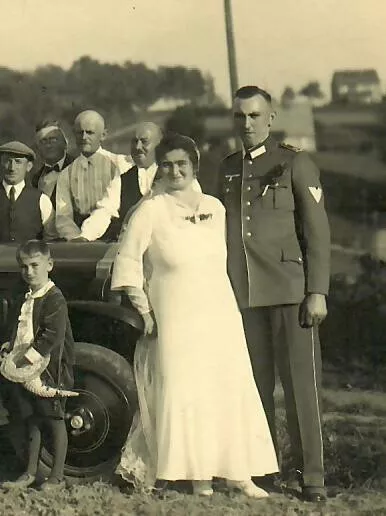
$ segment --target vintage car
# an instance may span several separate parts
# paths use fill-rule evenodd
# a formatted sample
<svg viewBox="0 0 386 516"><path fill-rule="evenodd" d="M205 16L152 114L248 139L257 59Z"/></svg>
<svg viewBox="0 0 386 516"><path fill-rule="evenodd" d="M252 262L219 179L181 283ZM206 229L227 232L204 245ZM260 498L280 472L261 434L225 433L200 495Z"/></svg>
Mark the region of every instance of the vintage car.
<svg viewBox="0 0 386 516"><path fill-rule="evenodd" d="M136 342L141 334L142 319L129 303L118 294L112 294L109 287L112 267L118 244L97 241L86 243L74 243L54 242L50 245L55 264L51 277L64 294L68 302L70 318L76 343L75 387L80 396L69 399L66 406L66 419L69 441L65 472L68 481L104 479L111 477L128 433L137 403L135 383L131 366ZM21 281L16 256L16 244L0 244L0 337L4 329L13 292ZM40 473L44 475L52 463L49 436L45 436L40 463ZM22 429L19 435L12 435L17 454L23 450L26 441Z"/></svg>

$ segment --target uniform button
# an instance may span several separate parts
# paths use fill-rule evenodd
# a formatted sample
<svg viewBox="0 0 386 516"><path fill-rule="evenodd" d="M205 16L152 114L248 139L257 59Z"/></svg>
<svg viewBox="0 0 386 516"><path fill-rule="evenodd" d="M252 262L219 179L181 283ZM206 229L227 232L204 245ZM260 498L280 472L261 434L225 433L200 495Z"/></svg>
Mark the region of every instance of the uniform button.
<svg viewBox="0 0 386 516"><path fill-rule="evenodd" d="M248 177L248 178L252 178L253 176L253 174L249 174Z"/></svg>
<svg viewBox="0 0 386 516"><path fill-rule="evenodd" d="M246 236L251 237L252 235L252 233L251 232L247 232L246 235Z"/></svg>
<svg viewBox="0 0 386 516"><path fill-rule="evenodd" d="M251 217L249 216L247 216L245 217L247 221L250 221L251 219Z"/></svg>
<svg viewBox="0 0 386 516"><path fill-rule="evenodd" d="M299 257L298 260L300 262L302 262L303 261L301 257Z"/></svg>
<svg viewBox="0 0 386 516"><path fill-rule="evenodd" d="M250 186L248 186L247 189L247 191L251 191L252 187Z"/></svg>
<svg viewBox="0 0 386 516"><path fill-rule="evenodd" d="M227 188L225 189L226 193L229 193L231 191L229 190L231 189Z"/></svg>
<svg viewBox="0 0 386 516"><path fill-rule="evenodd" d="M249 202L248 200L246 203L247 206L250 206L251 204L250 200Z"/></svg>

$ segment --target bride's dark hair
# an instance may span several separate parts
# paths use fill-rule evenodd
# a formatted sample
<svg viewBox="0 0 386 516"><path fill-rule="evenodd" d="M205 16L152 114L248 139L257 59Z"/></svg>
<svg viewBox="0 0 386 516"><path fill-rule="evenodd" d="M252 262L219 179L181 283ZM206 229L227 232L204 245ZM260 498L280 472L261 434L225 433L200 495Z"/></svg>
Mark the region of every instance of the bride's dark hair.
<svg viewBox="0 0 386 516"><path fill-rule="evenodd" d="M198 148L194 140L187 136L176 133L167 133L162 139L158 145L155 150L156 160L158 164L160 164L166 153L178 149L182 149L187 153L195 171L197 172L199 168L200 153Z"/></svg>

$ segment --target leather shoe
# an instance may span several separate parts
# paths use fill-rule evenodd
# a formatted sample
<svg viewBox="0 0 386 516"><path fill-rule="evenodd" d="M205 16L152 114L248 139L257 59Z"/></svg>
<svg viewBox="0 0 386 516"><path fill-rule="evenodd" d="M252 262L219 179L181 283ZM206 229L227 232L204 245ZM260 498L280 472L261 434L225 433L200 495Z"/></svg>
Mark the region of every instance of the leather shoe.
<svg viewBox="0 0 386 516"><path fill-rule="evenodd" d="M324 502L327 500L326 493L324 489L324 488L307 487L303 487L302 492L302 497L304 501L315 503L319 503Z"/></svg>

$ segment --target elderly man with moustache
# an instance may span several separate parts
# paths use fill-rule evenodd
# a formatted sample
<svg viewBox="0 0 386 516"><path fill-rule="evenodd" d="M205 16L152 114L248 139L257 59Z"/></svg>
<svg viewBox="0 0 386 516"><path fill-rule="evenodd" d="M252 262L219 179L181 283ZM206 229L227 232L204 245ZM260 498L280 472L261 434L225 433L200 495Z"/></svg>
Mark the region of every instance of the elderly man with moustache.
<svg viewBox="0 0 386 516"><path fill-rule="evenodd" d="M44 120L36 126L36 145L39 156L43 163L39 170L32 178L32 185L49 196L54 207L56 204L56 185L58 177L61 171L65 169L75 158L68 153L68 144L67 139L58 121L54 120Z"/></svg>
<svg viewBox="0 0 386 516"><path fill-rule="evenodd" d="M95 111L88 110L80 113L75 119L74 126L76 142L81 154L58 176L56 196L56 225L59 236L67 240L82 242L95 240L102 237L108 229L111 222L111 218L119 215L120 196L119 181L113 182L114 178L119 178L120 174L129 168L132 162L130 158L112 153L102 148L101 144L106 135L105 122L102 116ZM108 193L104 206L98 206L98 202L105 198ZM111 185L116 186L109 189Z"/></svg>
<svg viewBox="0 0 386 516"><path fill-rule="evenodd" d="M0 242L21 242L31 239L51 239L56 237L55 224L55 213L49 197L26 183L26 177L32 168L35 157L34 151L24 144L17 141L12 141L0 146L0 160L2 180L0 188Z"/></svg>
<svg viewBox="0 0 386 516"><path fill-rule="evenodd" d="M256 86L245 86L236 92L233 102L235 129L243 144L243 149L227 157L222 164L219 177L219 196L226 207L227 221L228 269L242 315L255 378L267 416L273 438L276 442L274 392L276 362L283 387L292 457L287 469L298 475L304 500L321 501L325 499L320 399L321 369L321 355L317 327L327 314L325 298L328 292L330 267L330 232L324 205L324 196L319 177L319 170L306 153L285 144L276 142L269 133L275 114L270 94Z"/></svg>
<svg viewBox="0 0 386 516"><path fill-rule="evenodd" d="M157 180L157 172L158 166L156 162L155 149L162 139L163 133L160 127L156 124L150 121L145 121L137 124L134 130L131 140L131 156L134 162L134 166L118 177L114 178L113 182L109 187L106 195L102 200L97 203L97 206L106 210L110 209L110 199L114 191L120 190L120 198L119 217L114 219L108 232L112 239L116 239L119 235L123 226L126 224L126 216L131 213L132 209L143 197L162 189L162 185ZM195 191L201 191L200 183L195 179L193 185Z"/></svg>

